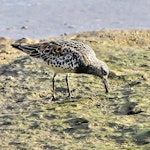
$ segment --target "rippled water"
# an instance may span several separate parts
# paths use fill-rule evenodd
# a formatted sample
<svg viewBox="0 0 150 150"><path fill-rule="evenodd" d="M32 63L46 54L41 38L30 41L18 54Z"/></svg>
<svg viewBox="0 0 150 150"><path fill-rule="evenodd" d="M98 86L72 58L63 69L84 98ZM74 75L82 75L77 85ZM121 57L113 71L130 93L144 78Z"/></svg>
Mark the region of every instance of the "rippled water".
<svg viewBox="0 0 150 150"><path fill-rule="evenodd" d="M68 0L43 0L45 1L37 0L0 0L1 9L0 10L0 37L3 36L15 39L25 37L34 38L32 39L39 38L44 38L58 36L62 35L65 33L69 34L76 32L96 30L104 29L146 29L150 28L150 15L149 11L150 5L150 1L146 0L101 0L78 0L74 1Z"/></svg>

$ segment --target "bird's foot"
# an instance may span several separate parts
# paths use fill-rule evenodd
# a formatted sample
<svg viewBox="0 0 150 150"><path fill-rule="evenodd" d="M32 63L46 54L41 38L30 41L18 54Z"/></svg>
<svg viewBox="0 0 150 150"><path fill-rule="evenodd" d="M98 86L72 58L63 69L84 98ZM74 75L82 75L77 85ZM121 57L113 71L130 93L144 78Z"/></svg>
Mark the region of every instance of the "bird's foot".
<svg viewBox="0 0 150 150"><path fill-rule="evenodd" d="M56 101L57 99L53 94L50 100L52 101Z"/></svg>
<svg viewBox="0 0 150 150"><path fill-rule="evenodd" d="M70 94L67 95L69 96L65 97L68 99L72 99L74 97Z"/></svg>

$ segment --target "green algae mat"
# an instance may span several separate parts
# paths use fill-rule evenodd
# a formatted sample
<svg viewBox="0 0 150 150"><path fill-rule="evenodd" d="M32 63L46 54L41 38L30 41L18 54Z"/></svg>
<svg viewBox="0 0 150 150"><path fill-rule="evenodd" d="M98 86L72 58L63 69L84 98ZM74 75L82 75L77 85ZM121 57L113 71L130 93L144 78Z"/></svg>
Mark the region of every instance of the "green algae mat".
<svg viewBox="0 0 150 150"><path fill-rule="evenodd" d="M65 74L59 74L56 78L56 91L57 101L49 101L52 93L52 79L53 73L46 67L39 63L34 62L29 56L19 51L14 49L9 45L15 41L4 38L0 38L0 149L3 150L52 150L88 150L93 149L98 150L102 149L117 150L123 149L132 150L150 150L150 30L140 30L118 31L103 30L69 35L56 39L72 39L84 42L93 48L96 53L98 58L104 61L108 64L110 70L109 81L110 90L109 94L105 94L103 86L100 79L91 75L79 74L71 74L70 78L70 82L73 98L69 99L66 98L67 92L67 88L65 82ZM38 40L22 39L26 43L34 43L45 40ZM53 39L45 39L48 41Z"/></svg>

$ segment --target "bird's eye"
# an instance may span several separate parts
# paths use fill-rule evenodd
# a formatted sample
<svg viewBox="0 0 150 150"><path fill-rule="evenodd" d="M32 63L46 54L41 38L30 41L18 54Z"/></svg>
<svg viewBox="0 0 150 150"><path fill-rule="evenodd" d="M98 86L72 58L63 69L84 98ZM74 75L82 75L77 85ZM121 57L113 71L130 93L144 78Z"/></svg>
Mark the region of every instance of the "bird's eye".
<svg viewBox="0 0 150 150"><path fill-rule="evenodd" d="M107 73L102 67L102 73L103 75L107 75Z"/></svg>

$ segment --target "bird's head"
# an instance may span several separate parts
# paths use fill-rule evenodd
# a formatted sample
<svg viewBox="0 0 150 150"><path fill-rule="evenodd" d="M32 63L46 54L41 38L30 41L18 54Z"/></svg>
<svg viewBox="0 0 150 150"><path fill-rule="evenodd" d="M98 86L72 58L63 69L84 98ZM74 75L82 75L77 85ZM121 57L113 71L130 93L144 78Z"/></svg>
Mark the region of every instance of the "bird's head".
<svg viewBox="0 0 150 150"><path fill-rule="evenodd" d="M88 66L88 73L91 74L95 75L101 78L103 82L105 89L106 93L108 93L109 92L107 79L109 74L109 70L108 67L105 62L98 60L97 62L92 64Z"/></svg>

